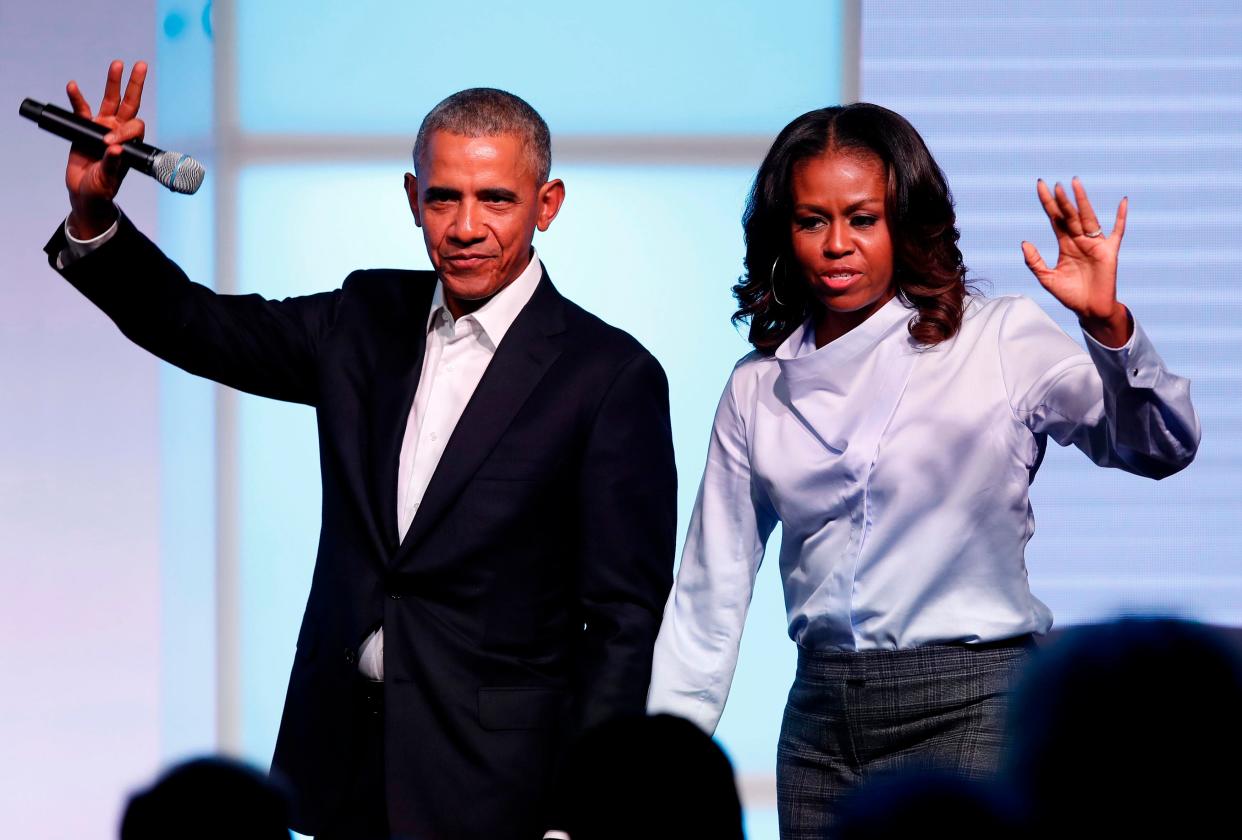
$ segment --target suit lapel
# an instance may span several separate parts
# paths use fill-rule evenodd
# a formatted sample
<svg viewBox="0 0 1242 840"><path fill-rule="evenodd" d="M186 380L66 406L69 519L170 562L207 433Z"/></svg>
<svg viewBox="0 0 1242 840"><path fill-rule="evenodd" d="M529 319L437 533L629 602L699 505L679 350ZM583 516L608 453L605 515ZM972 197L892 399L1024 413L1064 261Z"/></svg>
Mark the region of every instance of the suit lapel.
<svg viewBox="0 0 1242 840"><path fill-rule="evenodd" d="M370 432L371 448L370 483L374 497L374 509L379 517L379 528L390 551L398 545L399 539L396 508L399 460L403 437L420 378L426 346L426 323L435 287L435 280L433 275L429 282L421 283L409 308L410 314L390 346L392 350L382 355L376 367Z"/></svg>
<svg viewBox="0 0 1242 840"><path fill-rule="evenodd" d="M514 321L495 353L456 426L433 474L418 510L397 555L398 563L434 526L484 461L561 351L559 336L564 330L564 301L552 285L545 271L533 296Z"/></svg>

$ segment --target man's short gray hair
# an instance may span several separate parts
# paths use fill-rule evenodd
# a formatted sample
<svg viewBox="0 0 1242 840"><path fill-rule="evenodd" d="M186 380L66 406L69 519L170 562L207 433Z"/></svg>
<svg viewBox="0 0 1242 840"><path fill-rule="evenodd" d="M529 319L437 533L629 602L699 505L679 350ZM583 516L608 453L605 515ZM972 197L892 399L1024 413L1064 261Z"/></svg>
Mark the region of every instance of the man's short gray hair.
<svg viewBox="0 0 1242 840"><path fill-rule="evenodd" d="M540 184L547 182L551 161L550 134L546 122L526 101L508 92L492 88L471 88L452 94L434 107L423 120L418 132L413 152L414 163L417 171L430 136L437 131L468 137L487 137L509 134L516 135L521 141L529 162Z"/></svg>

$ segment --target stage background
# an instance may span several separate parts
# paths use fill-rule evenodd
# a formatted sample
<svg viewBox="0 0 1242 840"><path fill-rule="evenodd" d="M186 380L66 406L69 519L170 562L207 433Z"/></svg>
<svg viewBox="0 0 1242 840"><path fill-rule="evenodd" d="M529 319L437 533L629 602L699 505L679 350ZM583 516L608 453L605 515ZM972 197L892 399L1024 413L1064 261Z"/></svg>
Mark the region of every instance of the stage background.
<svg viewBox="0 0 1242 840"><path fill-rule="evenodd" d="M1240 268L1232 239L1240 218L1242 19L1225 4L1105 3L1085 22L1079 4L793 2L774 7L754 2L604 4L485 2L465 34L459 16L423 2L159 2L110 4L107 15L84 3L0 7L0 84L14 108L23 95L58 101L72 76L97 100L108 58L155 58L145 112L154 142L204 158L211 176L195 198L168 195L138 176L128 182L122 206L198 279L224 290L283 296L331 288L357 266L428 267L400 185L414 132L425 110L451 91L480 83L514 89L546 116L554 134L554 174L567 182L567 205L537 247L559 288L575 300L637 336L663 361L671 379L683 534L699 479L712 412L730 367L747 345L729 325L730 287L741 270L740 209L755 168L779 126L808 108L861 97L902 111L924 134L954 187L967 262L991 294L1026 292L1077 334L1023 267L1017 242L1032 238L1049 258L1056 252L1034 195L1034 178L1083 177L1099 209L1132 197L1120 289L1175 372L1191 377L1206 436L1196 465L1161 484L1095 468L1075 450L1051 448L1032 492L1038 527L1028 553L1033 586L1063 624L1153 608L1238 626L1239 463L1238 300L1224 285ZM123 793L167 762L217 747L265 766L269 758L316 545L319 493L312 412L231 393L149 360L46 268L38 248L64 213L62 147L14 116L0 128L7 191L0 214L5 260L3 324L3 555L8 575L2 608L4 778L25 780L0 794L15 834L111 837ZM751 838L775 838L773 752L793 664L775 563L761 570L733 693L718 734L740 773Z"/></svg>

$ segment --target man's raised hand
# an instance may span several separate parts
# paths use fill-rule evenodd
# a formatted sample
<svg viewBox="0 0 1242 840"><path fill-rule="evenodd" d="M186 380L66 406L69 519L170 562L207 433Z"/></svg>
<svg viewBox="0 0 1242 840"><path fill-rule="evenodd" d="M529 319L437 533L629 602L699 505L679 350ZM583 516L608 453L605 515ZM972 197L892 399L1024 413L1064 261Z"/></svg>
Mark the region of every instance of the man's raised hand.
<svg viewBox="0 0 1242 840"><path fill-rule="evenodd" d="M70 230L79 238L88 239L103 233L116 219L116 211L113 203L127 169L121 159L122 143L143 138L146 125L137 117L148 65L140 61L134 64L122 98L121 91L124 63L116 59L109 67L103 98L97 113L93 114L76 82L71 80L67 86L67 93L74 113L110 129L105 141L108 145L102 158L92 157L75 145L70 150L66 172L66 182L72 210L69 220Z"/></svg>

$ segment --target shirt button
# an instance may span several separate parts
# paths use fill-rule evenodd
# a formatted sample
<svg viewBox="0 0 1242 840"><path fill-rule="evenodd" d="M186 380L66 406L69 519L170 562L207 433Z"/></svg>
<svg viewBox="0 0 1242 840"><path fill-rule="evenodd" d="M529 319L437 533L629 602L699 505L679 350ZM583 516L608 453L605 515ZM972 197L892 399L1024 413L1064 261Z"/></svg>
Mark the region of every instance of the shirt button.
<svg viewBox="0 0 1242 840"><path fill-rule="evenodd" d="M454 366L451 362L445 366L446 371L451 372L454 370Z"/></svg>
<svg viewBox="0 0 1242 840"><path fill-rule="evenodd" d="M438 434L435 432L431 432L429 435L429 439L434 442L439 440Z"/></svg>

